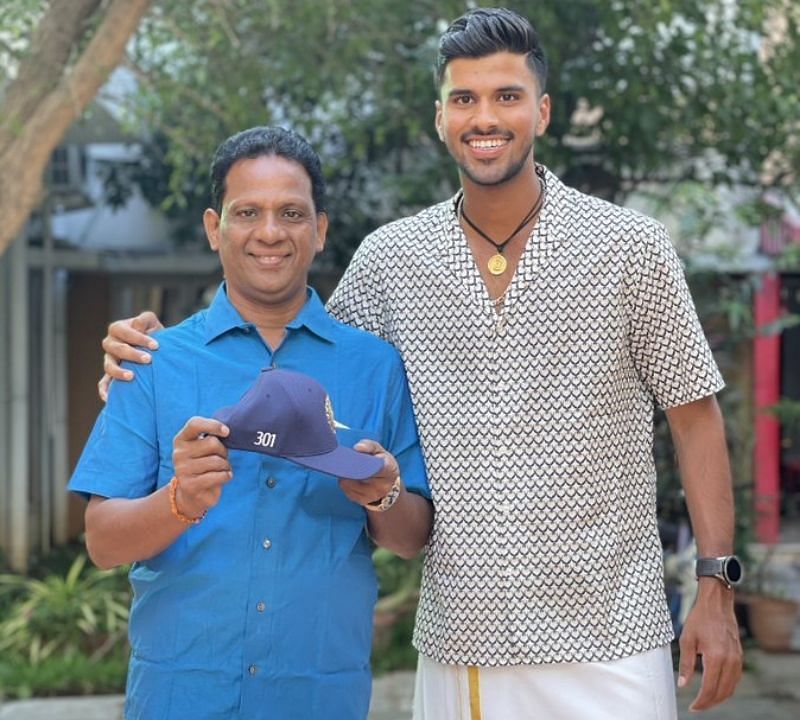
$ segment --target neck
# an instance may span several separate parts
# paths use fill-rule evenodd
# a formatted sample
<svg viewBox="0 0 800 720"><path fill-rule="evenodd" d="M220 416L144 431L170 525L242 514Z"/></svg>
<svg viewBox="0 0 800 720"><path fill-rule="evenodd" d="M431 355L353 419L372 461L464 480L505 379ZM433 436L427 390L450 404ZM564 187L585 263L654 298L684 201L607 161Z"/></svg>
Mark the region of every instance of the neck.
<svg viewBox="0 0 800 720"><path fill-rule="evenodd" d="M478 225L498 232L514 227L529 211L533 202L538 198L541 189L532 163L527 169L505 183L494 185L478 185L461 174L464 207L470 218Z"/></svg>
<svg viewBox="0 0 800 720"><path fill-rule="evenodd" d="M238 292L227 286L228 298L244 320L255 325L264 336L274 337L278 334L282 335L286 327L299 313L306 301L307 295L305 290L301 293L296 293L285 299L276 301L272 299L267 300Z"/></svg>

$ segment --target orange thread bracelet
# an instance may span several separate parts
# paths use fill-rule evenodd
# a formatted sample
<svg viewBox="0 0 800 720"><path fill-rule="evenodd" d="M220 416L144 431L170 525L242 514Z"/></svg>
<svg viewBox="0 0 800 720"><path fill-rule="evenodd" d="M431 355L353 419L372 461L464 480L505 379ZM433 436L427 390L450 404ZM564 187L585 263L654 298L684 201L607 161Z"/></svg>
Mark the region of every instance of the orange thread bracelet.
<svg viewBox="0 0 800 720"><path fill-rule="evenodd" d="M207 513L207 510L203 512L201 516L195 518L191 518L181 513L177 506L177 501L178 479L174 475L170 482L169 498L170 502L170 508L173 516L186 525L194 525L200 523L205 517Z"/></svg>

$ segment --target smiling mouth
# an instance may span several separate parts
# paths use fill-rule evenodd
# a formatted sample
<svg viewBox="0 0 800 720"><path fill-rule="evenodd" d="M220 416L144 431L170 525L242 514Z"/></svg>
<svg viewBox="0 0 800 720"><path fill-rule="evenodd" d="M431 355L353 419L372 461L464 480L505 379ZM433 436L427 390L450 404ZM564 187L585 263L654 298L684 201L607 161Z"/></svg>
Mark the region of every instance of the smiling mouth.
<svg viewBox="0 0 800 720"><path fill-rule="evenodd" d="M486 138L480 137L473 137L468 139L467 138L467 143L472 149L479 150L492 150L500 148L506 145L510 142L511 139L499 137Z"/></svg>
<svg viewBox="0 0 800 720"><path fill-rule="evenodd" d="M259 255L251 254L250 257L252 257L259 266L267 268L279 266L283 261L289 257L289 254L273 255Z"/></svg>

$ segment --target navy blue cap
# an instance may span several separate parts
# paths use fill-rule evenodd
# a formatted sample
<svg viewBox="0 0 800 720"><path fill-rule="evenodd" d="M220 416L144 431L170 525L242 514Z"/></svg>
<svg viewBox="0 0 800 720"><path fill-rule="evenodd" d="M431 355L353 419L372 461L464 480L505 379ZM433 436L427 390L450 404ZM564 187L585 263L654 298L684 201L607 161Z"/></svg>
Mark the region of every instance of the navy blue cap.
<svg viewBox="0 0 800 720"><path fill-rule="evenodd" d="M373 476L383 468L383 459L340 445L336 437L334 416L330 400L324 388L312 378L297 372L269 368L261 371L256 381L235 405L219 409L212 415L230 428L230 434L221 441L229 448L252 451L285 458L309 468L339 477L362 480Z"/></svg>

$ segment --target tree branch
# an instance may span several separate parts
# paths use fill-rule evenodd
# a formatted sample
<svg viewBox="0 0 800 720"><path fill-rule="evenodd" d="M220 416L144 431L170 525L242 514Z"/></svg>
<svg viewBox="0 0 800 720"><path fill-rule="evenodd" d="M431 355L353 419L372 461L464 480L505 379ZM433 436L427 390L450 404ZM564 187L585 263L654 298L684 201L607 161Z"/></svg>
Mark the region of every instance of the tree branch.
<svg viewBox="0 0 800 720"><path fill-rule="evenodd" d="M78 118L122 57L127 42L152 0L111 0L106 6L95 0L54 0L35 35L30 52L21 63L13 94L9 92L0 108L0 116L7 118L0 130L0 215L4 220L0 230L0 255L16 235L39 200L42 188L42 175L52 152L72 123ZM66 69L69 57L88 32L90 21L96 17L103 17L71 69ZM37 70L38 63L47 63L48 73L55 77L56 82L46 81ZM51 25L60 20L62 29L71 28L72 36L60 35ZM77 7L84 11L79 23L67 20ZM54 55L41 43L49 39L59 46ZM31 98L26 96L24 84L34 82ZM53 62L54 56L62 59L61 65Z"/></svg>
<svg viewBox="0 0 800 720"><path fill-rule="evenodd" d="M9 86L3 104L2 120L0 124L0 153L13 141L26 118L30 117L43 100L58 84L72 52L84 34L88 20L97 9L101 0L77 0L73 3L57 0L51 5L34 32L28 51L19 63L17 76Z"/></svg>
<svg viewBox="0 0 800 720"><path fill-rule="evenodd" d="M203 95L187 84L179 82L165 74L158 78L163 82L168 83L172 91L196 104L202 109L207 111L219 119L225 124L230 124L230 117L223 108L215 103L209 98ZM139 80L155 90L158 86L158 81L153 77L153 73L143 68L129 58L125 66L133 72Z"/></svg>

